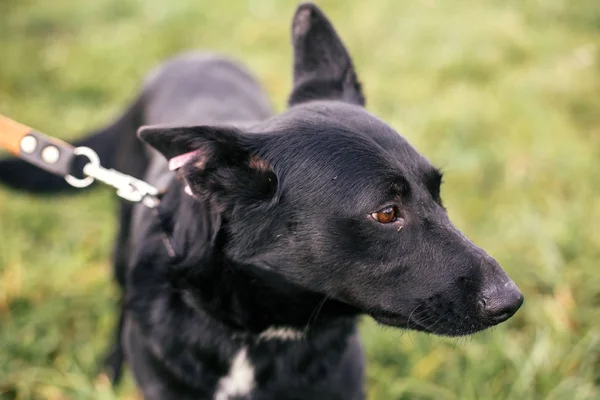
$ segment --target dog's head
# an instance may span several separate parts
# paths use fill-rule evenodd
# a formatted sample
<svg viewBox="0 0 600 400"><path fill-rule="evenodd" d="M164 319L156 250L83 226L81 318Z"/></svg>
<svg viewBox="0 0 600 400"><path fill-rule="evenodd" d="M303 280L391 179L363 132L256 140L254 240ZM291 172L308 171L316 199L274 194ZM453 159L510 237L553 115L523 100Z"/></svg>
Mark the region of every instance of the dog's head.
<svg viewBox="0 0 600 400"><path fill-rule="evenodd" d="M314 5L305 4L298 7L293 26L295 56L294 75L295 86L288 111L256 126L249 132L231 127L204 126L175 128L145 128L140 133L142 138L169 158L185 154L193 155L181 169L193 195L217 214L223 236L222 253L240 266L273 272L299 287L351 305L386 324L445 335L466 335L505 321L516 312L523 300L521 292L493 258L463 235L449 220L440 198L441 173L390 127L363 109L364 98L348 53L327 19Z"/></svg>

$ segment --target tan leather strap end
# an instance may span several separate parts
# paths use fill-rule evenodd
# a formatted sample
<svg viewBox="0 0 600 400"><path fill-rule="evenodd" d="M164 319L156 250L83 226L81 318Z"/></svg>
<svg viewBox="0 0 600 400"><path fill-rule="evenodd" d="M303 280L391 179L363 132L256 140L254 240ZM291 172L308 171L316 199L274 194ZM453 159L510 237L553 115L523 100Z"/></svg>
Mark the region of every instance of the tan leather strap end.
<svg viewBox="0 0 600 400"><path fill-rule="evenodd" d="M23 137L30 133L33 129L1 115L0 116L0 147L4 148L16 156L20 156L21 141Z"/></svg>

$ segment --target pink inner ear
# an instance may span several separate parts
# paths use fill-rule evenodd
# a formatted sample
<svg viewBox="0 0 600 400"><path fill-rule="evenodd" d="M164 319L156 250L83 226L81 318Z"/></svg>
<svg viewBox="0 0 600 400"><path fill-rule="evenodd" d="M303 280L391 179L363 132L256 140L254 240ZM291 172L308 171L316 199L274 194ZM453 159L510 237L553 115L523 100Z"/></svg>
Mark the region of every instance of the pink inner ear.
<svg viewBox="0 0 600 400"><path fill-rule="evenodd" d="M270 170L270 166L268 162L262 159L257 156L254 156L250 158L249 163L249 167L253 169L258 170L262 172L266 172Z"/></svg>
<svg viewBox="0 0 600 400"><path fill-rule="evenodd" d="M169 170L173 171L176 170L180 168L188 162L201 154L201 150L196 150L194 151L182 154L178 156L174 157L169 160Z"/></svg>

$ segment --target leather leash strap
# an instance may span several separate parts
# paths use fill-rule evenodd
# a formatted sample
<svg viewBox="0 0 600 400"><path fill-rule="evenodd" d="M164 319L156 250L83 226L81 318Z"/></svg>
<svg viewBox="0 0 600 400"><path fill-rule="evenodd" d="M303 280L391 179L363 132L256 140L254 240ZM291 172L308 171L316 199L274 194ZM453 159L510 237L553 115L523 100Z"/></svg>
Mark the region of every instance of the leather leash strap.
<svg viewBox="0 0 600 400"><path fill-rule="evenodd" d="M0 146L4 148L14 155L51 173L62 176L69 176L72 162L75 155L73 146L60 140L46 136L30 127L17 122L4 116L0 115Z"/></svg>

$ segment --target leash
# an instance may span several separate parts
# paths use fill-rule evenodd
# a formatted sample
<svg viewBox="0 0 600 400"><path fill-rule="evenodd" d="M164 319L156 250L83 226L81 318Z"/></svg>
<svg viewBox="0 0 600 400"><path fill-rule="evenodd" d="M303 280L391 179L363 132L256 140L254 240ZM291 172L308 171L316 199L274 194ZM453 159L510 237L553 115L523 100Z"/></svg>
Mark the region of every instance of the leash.
<svg viewBox="0 0 600 400"><path fill-rule="evenodd" d="M112 169L108 169L102 166L99 157L95 151L87 146L75 147L65 142L41 133L32 128L17 122L0 114L0 145L15 156L53 174L64 177L67 183L76 188L84 188L89 186L96 180L114 188L119 197L130 202L142 204L152 210L159 220L161 229L161 234L166 249L170 257L175 257L175 252L171 241L168 236L158 209L160 201L158 189L143 181L131 176ZM71 174L73 163L78 156L87 158L88 162L84 166L82 170L84 178L76 178Z"/></svg>

